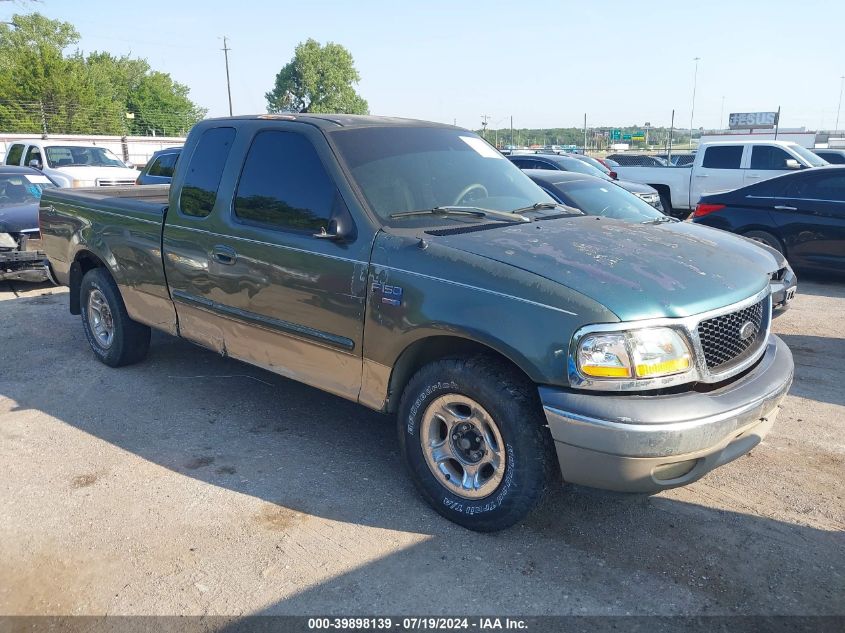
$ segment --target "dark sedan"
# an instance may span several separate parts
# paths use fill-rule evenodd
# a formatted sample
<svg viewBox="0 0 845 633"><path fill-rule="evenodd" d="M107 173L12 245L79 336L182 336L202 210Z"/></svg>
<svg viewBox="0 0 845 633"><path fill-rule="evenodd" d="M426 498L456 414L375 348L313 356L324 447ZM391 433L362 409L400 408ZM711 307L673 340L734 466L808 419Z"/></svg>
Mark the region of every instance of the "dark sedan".
<svg viewBox="0 0 845 633"><path fill-rule="evenodd" d="M606 181L587 175L569 172L541 170L525 170L528 176L558 202L575 208L589 215L598 215L624 221L659 224L663 222L677 221L650 206L639 198L617 187L610 186ZM772 276L770 284L774 308L785 308L794 296L797 285L797 279L783 254L764 244L760 244L773 256L777 263L777 270Z"/></svg>
<svg viewBox="0 0 845 633"><path fill-rule="evenodd" d="M796 269L812 269L831 272L845 272L845 166L826 166L791 173L728 192L713 194L702 197L692 217L692 221L743 235L766 244L784 254Z"/></svg>
<svg viewBox="0 0 845 633"><path fill-rule="evenodd" d="M663 211L659 193L653 188L648 185L622 180L615 180L599 169L588 163L568 155L546 154L513 154L506 157L522 169L539 169L575 172L601 178L610 182L632 193L657 209Z"/></svg>
<svg viewBox="0 0 845 633"><path fill-rule="evenodd" d="M41 281L48 279L47 269L44 263L45 254L36 248L40 243L38 216L39 202L43 189L55 187L55 183L42 173L31 168L1 165L0 170L0 280Z"/></svg>
<svg viewBox="0 0 845 633"><path fill-rule="evenodd" d="M829 164L834 165L845 164L845 149L828 148L830 149L813 149L811 151L821 158L827 161Z"/></svg>
<svg viewBox="0 0 845 633"><path fill-rule="evenodd" d="M139 185L156 184L170 184L178 158L182 149L181 147L173 147L155 152L142 170L135 183Z"/></svg>

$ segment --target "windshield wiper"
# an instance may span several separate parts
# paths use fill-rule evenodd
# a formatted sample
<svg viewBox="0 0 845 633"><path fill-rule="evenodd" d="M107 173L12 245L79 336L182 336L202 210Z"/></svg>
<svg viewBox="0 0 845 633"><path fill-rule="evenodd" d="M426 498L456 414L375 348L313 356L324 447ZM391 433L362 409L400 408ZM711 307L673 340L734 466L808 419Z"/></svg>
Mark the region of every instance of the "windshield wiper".
<svg viewBox="0 0 845 633"><path fill-rule="evenodd" d="M451 215L467 215L477 217L489 217L505 221L516 223L522 223L531 222L530 219L516 213L504 212L478 207L466 206L438 206L428 209L398 212L388 215L392 219L424 215L448 216Z"/></svg>
<svg viewBox="0 0 845 633"><path fill-rule="evenodd" d="M678 222L679 220L675 218L670 216L665 215L663 216L657 217L651 220L647 220L642 222L642 224L658 224L668 222Z"/></svg>
<svg viewBox="0 0 845 633"><path fill-rule="evenodd" d="M567 215L583 215L583 212L575 208L556 202L539 202L530 206L518 208L512 211L512 213L524 213L537 210L561 208L568 212L565 214L560 214L553 216L555 218Z"/></svg>

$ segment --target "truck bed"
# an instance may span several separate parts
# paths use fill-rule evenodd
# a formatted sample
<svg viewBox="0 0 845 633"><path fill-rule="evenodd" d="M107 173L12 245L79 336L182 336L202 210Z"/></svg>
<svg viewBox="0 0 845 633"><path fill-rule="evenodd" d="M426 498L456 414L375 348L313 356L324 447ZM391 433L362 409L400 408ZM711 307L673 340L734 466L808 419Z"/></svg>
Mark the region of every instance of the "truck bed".
<svg viewBox="0 0 845 633"><path fill-rule="evenodd" d="M62 204L81 206L94 211L102 211L111 213L120 212L128 216L160 221L168 205L168 197L170 185L145 185L141 186L115 187L100 187L69 189L49 189L44 199Z"/></svg>

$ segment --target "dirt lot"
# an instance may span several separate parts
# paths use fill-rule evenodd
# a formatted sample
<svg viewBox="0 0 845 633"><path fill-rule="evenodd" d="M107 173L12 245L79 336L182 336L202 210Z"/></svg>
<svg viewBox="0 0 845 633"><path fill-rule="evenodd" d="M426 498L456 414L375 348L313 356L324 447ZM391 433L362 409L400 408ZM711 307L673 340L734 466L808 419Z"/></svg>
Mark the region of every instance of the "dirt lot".
<svg viewBox="0 0 845 633"><path fill-rule="evenodd" d="M771 436L753 452L688 487L650 497L617 495L573 487L561 488L541 511L511 530L495 535L476 535L444 521L419 499L401 468L393 420L332 396L157 334L147 362L117 371L94 361L77 318L68 314L65 290L0 286L0 613L9 614L403 614L845 614L845 432L845 282L802 278L796 302L774 325L795 353L796 381Z"/></svg>

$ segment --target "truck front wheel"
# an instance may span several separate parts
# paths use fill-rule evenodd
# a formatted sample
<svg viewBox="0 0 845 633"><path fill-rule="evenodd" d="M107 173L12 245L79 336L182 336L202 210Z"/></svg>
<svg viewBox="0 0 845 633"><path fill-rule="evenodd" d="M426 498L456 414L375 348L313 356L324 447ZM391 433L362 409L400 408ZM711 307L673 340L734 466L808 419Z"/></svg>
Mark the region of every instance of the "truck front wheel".
<svg viewBox="0 0 845 633"><path fill-rule="evenodd" d="M458 524L475 531L495 531L509 527L524 518L538 503L557 471L552 441L544 422L536 388L504 363L494 358L481 356L468 359L446 359L426 365L410 381L403 394L398 418L400 445L413 481L425 499L440 514Z"/></svg>
<svg viewBox="0 0 845 633"><path fill-rule="evenodd" d="M151 332L149 327L134 321L128 315L123 300L113 279L106 270L97 267L85 273L80 286L80 296L81 314L85 335L96 357L108 366L117 367L138 362L146 356L149 347Z"/></svg>

